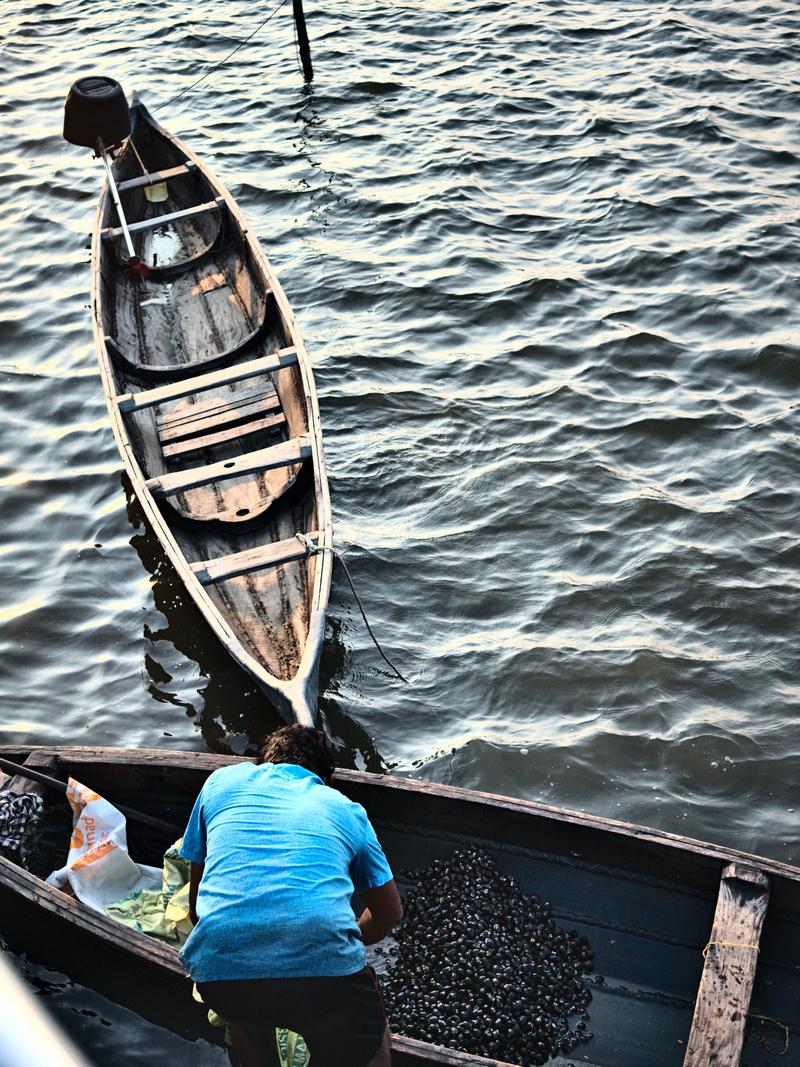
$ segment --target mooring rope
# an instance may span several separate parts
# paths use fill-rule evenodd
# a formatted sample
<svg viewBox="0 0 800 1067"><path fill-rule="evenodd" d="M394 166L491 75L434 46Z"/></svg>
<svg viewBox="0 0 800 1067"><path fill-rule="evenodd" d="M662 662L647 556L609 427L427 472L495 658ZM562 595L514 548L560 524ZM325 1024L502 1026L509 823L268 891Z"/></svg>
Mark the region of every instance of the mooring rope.
<svg viewBox="0 0 800 1067"><path fill-rule="evenodd" d="M353 580L343 556L332 546L319 546L302 532L297 532L296 536L306 548L309 555L319 554L328 551L337 559L342 566L369 633L379 653L397 677L407 685L407 680L384 652L370 624L363 604L354 584Z"/></svg>
<svg viewBox="0 0 800 1067"><path fill-rule="evenodd" d="M783 1030L784 1046L782 1050L776 1051L770 1047L769 1040L766 1034L762 1034L757 1038L758 1042L769 1054L777 1056L783 1056L788 1053L790 1038L790 1029L788 1025L779 1020L763 1015L752 1013L748 1013L748 1019L757 1020L764 1023L770 1023Z"/></svg>
<svg viewBox="0 0 800 1067"><path fill-rule="evenodd" d="M790 1031L787 1025L779 1020L763 1015L749 1012L746 1018L775 1025L783 1031L784 1045L782 1051L776 1051L770 1046L768 1037L763 1033L757 1038L758 1042L770 1055L783 1056L788 1052L790 1037ZM743 943L724 941L709 941L702 951L703 960L707 959L709 951L712 946L753 951L759 954L760 950L758 945L750 943Z"/></svg>
<svg viewBox="0 0 800 1067"><path fill-rule="evenodd" d="M289 0L279 0L279 2L266 18L243 40L238 43L225 57L207 71L203 75L165 103L156 108L151 108L152 112L168 107L176 102L183 96L195 88L211 75L219 69L237 52L253 38L274 16Z"/></svg>

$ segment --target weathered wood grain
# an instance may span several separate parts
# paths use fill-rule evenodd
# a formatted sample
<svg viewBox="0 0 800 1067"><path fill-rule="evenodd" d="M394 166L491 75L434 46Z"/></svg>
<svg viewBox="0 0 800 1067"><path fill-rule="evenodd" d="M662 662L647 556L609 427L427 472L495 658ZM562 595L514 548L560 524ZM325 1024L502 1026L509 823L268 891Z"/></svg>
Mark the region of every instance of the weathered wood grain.
<svg viewBox="0 0 800 1067"><path fill-rule="evenodd" d="M219 197L212 201L173 212L154 216L150 218L128 224L129 233L138 233L147 231L179 221L184 220L224 208L225 202L223 198ZM102 230L101 237L105 240L114 239L122 236L123 232L121 226Z"/></svg>
<svg viewBox="0 0 800 1067"><path fill-rule="evenodd" d="M123 191L158 183L176 177L187 174L194 168L194 164L190 162L173 167L140 176L126 180L118 184L118 191Z"/></svg>
<svg viewBox="0 0 800 1067"><path fill-rule="evenodd" d="M27 899L43 910L58 913L67 921L80 924L89 939L120 944L131 955L157 969L165 968L183 979L185 974L175 949L147 935L139 933L110 918L95 911L75 898L56 888L17 866L12 861L0 856L0 884Z"/></svg>
<svg viewBox="0 0 800 1067"><path fill-rule="evenodd" d="M172 361L174 348L171 329L172 311L169 300L169 291L163 286L142 280L135 290L127 286L117 285L115 292L115 320L117 337L124 339L123 345L138 363L146 365L164 364Z"/></svg>
<svg viewBox="0 0 800 1067"><path fill-rule="evenodd" d="M761 870L733 863L723 870L715 914L696 1002L683 1067L739 1067L750 1001L758 963L759 943L769 897L769 879Z"/></svg>
<svg viewBox="0 0 800 1067"><path fill-rule="evenodd" d="M247 301L243 300L235 282L243 262L240 255L219 255L213 262L176 278L172 284L172 303L174 310L173 336L180 339L181 351L191 354L192 362L210 358L226 352L234 352L258 330L265 316L264 303L253 289Z"/></svg>
<svg viewBox="0 0 800 1067"><path fill-rule="evenodd" d="M271 374L294 364L297 360L297 353L294 346L289 346L274 354L224 368L188 379L137 393L128 393L120 395L115 399L120 412L131 412L179 399L194 393L237 382L261 375Z"/></svg>
<svg viewBox="0 0 800 1067"><path fill-rule="evenodd" d="M308 438L301 437L230 459L160 476L149 480L144 485L155 497L185 492L190 489L235 477L257 474L276 468L291 466L311 457L311 444Z"/></svg>
<svg viewBox="0 0 800 1067"><path fill-rule="evenodd" d="M33 752L24 759L24 766L51 776L58 764L57 756L51 751L43 750L37 752ZM9 779L5 788L8 792L16 794L31 793L44 797L47 792L47 787L21 774L15 774Z"/></svg>
<svg viewBox="0 0 800 1067"><path fill-rule="evenodd" d="M231 427L212 433L197 437L193 437L167 445L163 449L163 455L167 458L173 458L220 445L234 440L239 441L256 433L263 433L269 430L275 430L286 422L285 416L280 413L275 415Z"/></svg>
<svg viewBox="0 0 800 1067"><path fill-rule="evenodd" d="M123 192L128 217L151 227L134 233L134 247L146 263L158 271L146 280L127 278L120 266L116 242L103 241L101 233L118 223L106 193L98 208L92 248L92 308L101 371L117 443L130 480L149 522L204 617L231 655L249 671L288 720L311 722L333 561L327 552L201 587L189 564L276 543L318 529L325 546L333 541L316 391L302 337L278 279L232 197L191 150L158 125L141 104L131 109L140 164L124 147L114 164L117 183L142 179L142 167L152 176L187 167L169 179L167 203L147 201L143 181ZM145 482L174 474L172 467L192 464L193 455L164 454L164 446L263 419L274 412L285 417L287 438L309 437L309 462L245 473L227 468L229 476L170 494L169 506L156 504ZM246 388L275 393L269 410L221 417L218 425L188 427L189 422L212 418L212 409L199 414L205 404L238 406ZM243 431L212 444L214 460L237 463L262 441ZM185 215L170 226L167 217L212 201L224 205L224 210ZM105 335L112 338L121 359L103 341Z"/></svg>
<svg viewBox="0 0 800 1067"><path fill-rule="evenodd" d="M570 865L560 867L564 881L574 879L573 862L580 868L599 862L604 867L610 856L621 879L626 870L635 874L626 890L647 899L652 893L652 880L674 886L678 904L689 886L696 886L710 906L725 864L774 873L773 893L782 892L788 928L795 926L792 916L800 910L800 869L783 863L581 812L571 812L534 802L501 797L437 783L358 771L337 770L333 783L349 797L363 805L380 832L384 822L398 835L404 826L416 840L442 835L448 848L454 847L451 838L458 833L492 842L501 850L513 846L516 864L532 862L537 869L546 855L558 863L566 859ZM175 817L187 813L207 774L240 761L240 757L177 751L67 747L58 750L64 773L69 772L112 799L123 798L130 802L145 797L155 811L168 804ZM105 951L96 955L101 965L112 952L130 953L130 962L166 951L175 959L175 950L113 924L101 930L94 919L84 919L85 907L65 897L65 909L60 909L57 896L49 892L41 906L88 940L98 936L105 939ZM485 1066L492 1061L406 1038L393 1038L394 1049L418 1055L417 1063L428 1062L451 1067ZM22 887L0 864L0 892L17 895ZM773 944L764 965L772 967L785 956L780 945ZM32 749L6 749L1 753L20 762ZM647 951L659 952L662 944L641 930ZM778 971L786 970L787 994L794 988L789 969L779 963ZM677 1053L674 1048L663 1051L671 1063ZM183 987L175 986L175 996L184 996ZM624 1051L624 1025L618 1039ZM692 878L697 870L703 873L699 883ZM33 877L21 872L29 887ZM592 897L586 898L586 908L592 909ZM590 1060L612 1060L590 1055ZM29 921L36 923L36 910Z"/></svg>
<svg viewBox="0 0 800 1067"><path fill-rule="evenodd" d="M281 407L274 389L263 389L249 392L246 399L243 395L232 394L230 404L215 398L187 406L170 414L175 417L162 420L159 438L163 445L200 434L213 432L230 424L259 416L263 416Z"/></svg>
<svg viewBox="0 0 800 1067"><path fill-rule="evenodd" d="M191 564L191 568L203 585L224 580L268 567L276 566L304 558L308 553L308 547L296 537L217 558ZM316 545L319 536L317 532L306 535L309 541Z"/></svg>

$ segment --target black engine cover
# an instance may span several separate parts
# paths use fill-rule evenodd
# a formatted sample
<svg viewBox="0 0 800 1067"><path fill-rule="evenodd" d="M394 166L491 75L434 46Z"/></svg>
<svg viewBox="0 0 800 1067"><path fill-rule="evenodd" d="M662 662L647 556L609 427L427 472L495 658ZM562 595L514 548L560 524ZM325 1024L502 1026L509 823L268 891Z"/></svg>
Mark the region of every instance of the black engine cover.
<svg viewBox="0 0 800 1067"><path fill-rule="evenodd" d="M112 78L99 75L82 77L73 83L66 98L64 120L64 138L73 144L95 149L98 138L102 138L104 146L108 148L120 143L131 133L131 120L129 107L122 86Z"/></svg>

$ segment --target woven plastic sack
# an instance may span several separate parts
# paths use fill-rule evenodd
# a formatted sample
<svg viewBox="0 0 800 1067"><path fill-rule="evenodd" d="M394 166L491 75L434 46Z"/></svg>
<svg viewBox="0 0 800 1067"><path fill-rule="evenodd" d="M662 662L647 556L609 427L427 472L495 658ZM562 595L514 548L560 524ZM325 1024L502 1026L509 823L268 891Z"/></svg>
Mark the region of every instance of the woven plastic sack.
<svg viewBox="0 0 800 1067"><path fill-rule="evenodd" d="M67 798L73 810L73 831L66 865L46 878L48 883L60 888L70 887L77 898L95 910L104 912L107 905L122 898L138 889L155 889L161 887L162 873L160 869L136 864L128 854L125 818L120 811L98 794L70 777L67 787Z"/></svg>

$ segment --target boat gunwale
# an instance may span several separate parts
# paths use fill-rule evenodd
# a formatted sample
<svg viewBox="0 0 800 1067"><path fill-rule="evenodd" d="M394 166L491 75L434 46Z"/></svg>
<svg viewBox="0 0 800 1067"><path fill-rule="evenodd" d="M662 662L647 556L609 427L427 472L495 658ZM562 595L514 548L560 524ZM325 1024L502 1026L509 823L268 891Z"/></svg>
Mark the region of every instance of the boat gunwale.
<svg viewBox="0 0 800 1067"><path fill-rule="evenodd" d="M212 630L237 662L250 673L275 702L283 717L313 725L317 703L316 682L331 584L333 535L329 492L316 387L301 332L280 281L229 190L189 147L158 123L134 93L135 105L144 119L192 163L211 186L222 197L249 250L269 286L297 352L297 364L304 390L310 442L319 535L313 588L309 596L308 627L304 649L294 676L287 681L276 677L248 651L191 569L167 522L148 489L122 414L117 406L113 361L107 350L102 312L101 276L102 222L108 198L108 184L104 182L96 208L91 250L91 294L93 331L106 401L117 446L136 495L167 556Z"/></svg>
<svg viewBox="0 0 800 1067"><path fill-rule="evenodd" d="M619 836L633 843L659 845L688 855L705 857L721 864L742 863L800 885L800 867L761 855L600 815L469 788L419 780L405 776L337 768L332 780L355 785L382 787L399 792L475 804L485 808L514 813ZM143 769L184 770L210 773L219 768L253 760L253 757L153 748L130 749L101 746L18 745L0 745L0 754L15 753L20 756L32 754L50 754L77 764L117 765Z"/></svg>
<svg viewBox="0 0 800 1067"><path fill-rule="evenodd" d="M800 884L800 868L764 857L682 836L588 813L461 787L415 780L387 774L337 769L333 779L343 785L364 786L390 791L387 795L402 802L404 794L437 800L439 813L448 816L440 802L467 803L496 814L516 814L524 818L559 825L573 825L595 833L601 839L613 834L644 850L653 845L692 862L701 857L712 862L716 871L722 871L730 863L747 865L775 879L788 881L797 895ZM30 903L45 906L56 919L102 942L111 940L116 950L132 954L137 961L182 983L191 981L181 967L176 949L96 913L0 856L0 890L19 893ZM200 776L252 758L177 750L45 745L29 746L6 746L0 748L1 754L19 761L34 753L59 756L63 770L72 773L98 766L132 771L186 771ZM401 1057L400 1063L433 1063L448 1067L515 1067L499 1061L399 1035L392 1035L392 1050ZM686 888L676 877L673 888L678 891ZM92 930L84 929L87 915ZM762 961L769 967L769 956Z"/></svg>

